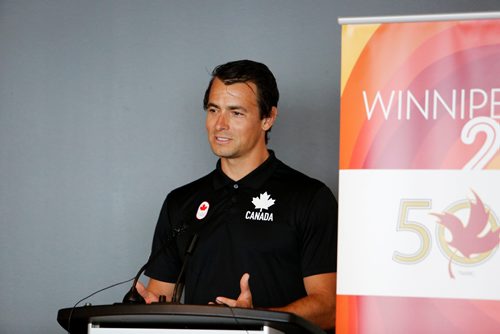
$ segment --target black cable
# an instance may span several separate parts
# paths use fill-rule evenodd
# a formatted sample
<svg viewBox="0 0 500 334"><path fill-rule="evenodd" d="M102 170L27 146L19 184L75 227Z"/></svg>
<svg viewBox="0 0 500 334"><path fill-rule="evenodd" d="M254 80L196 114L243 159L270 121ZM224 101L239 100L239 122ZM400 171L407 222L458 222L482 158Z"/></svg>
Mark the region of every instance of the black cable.
<svg viewBox="0 0 500 334"><path fill-rule="evenodd" d="M222 304L229 308L230 312L231 312L232 316L235 321L236 326L240 328L240 329L245 331L245 333L249 334L248 330L240 323L238 319L234 313L234 312L233 308L226 304Z"/></svg>
<svg viewBox="0 0 500 334"><path fill-rule="evenodd" d="M135 276L131 278L121 282L115 283L106 287L96 291L85 297L76 302L72 308L69 315L68 320L67 332L70 333L70 328L72 315L78 304L79 304L89 298L101 292L120 285L127 283L135 279Z"/></svg>

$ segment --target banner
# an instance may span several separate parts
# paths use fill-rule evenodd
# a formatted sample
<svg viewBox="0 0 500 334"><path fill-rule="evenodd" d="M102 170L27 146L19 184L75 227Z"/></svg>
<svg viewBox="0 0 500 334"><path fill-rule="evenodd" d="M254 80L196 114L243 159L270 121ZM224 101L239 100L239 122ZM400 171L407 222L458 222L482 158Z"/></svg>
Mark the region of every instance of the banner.
<svg viewBox="0 0 500 334"><path fill-rule="evenodd" d="M342 50L339 185L339 246L337 300L337 333L498 333L500 329L500 137L500 19L483 19L360 24L343 24L342 29Z"/></svg>

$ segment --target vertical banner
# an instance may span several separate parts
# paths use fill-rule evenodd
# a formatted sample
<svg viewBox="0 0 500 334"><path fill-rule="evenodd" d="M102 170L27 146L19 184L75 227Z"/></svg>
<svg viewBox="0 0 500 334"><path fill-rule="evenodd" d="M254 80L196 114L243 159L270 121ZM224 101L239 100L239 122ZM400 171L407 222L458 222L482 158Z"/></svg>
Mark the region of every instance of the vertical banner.
<svg viewBox="0 0 500 334"><path fill-rule="evenodd" d="M341 112L340 119L339 240L337 319L337 333L500 333L500 108L500 19L427 20L404 22L342 24Z"/></svg>

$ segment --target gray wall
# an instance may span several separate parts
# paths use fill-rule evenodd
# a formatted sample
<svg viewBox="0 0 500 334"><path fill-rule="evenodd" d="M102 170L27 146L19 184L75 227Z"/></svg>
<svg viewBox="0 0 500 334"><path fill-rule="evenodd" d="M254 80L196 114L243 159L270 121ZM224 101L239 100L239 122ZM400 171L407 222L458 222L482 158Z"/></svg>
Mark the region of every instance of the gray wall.
<svg viewBox="0 0 500 334"><path fill-rule="evenodd" d="M264 62L276 73L282 96L278 122L272 133L270 145L281 159L301 170L324 181L337 193L340 28L336 17L500 10L499 0L360 1L356 0L319 1L202 1L48 1L0 1L0 243L0 333L63 333L55 321L58 308L71 307L77 300L102 287L132 277L148 256L151 238L161 204L168 191L210 171L216 163L205 140L201 101L212 67L230 60L248 58ZM90 298L93 305L119 301L128 288L128 284Z"/></svg>

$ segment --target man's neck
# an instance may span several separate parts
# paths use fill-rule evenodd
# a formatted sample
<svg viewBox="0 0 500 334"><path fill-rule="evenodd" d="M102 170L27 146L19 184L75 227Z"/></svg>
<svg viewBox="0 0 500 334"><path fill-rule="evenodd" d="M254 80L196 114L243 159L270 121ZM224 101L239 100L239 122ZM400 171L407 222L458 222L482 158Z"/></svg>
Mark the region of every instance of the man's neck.
<svg viewBox="0 0 500 334"><path fill-rule="evenodd" d="M258 152L254 155L242 158L221 158L221 169L228 177L234 181L239 181L258 167L268 158L270 154L267 149Z"/></svg>

